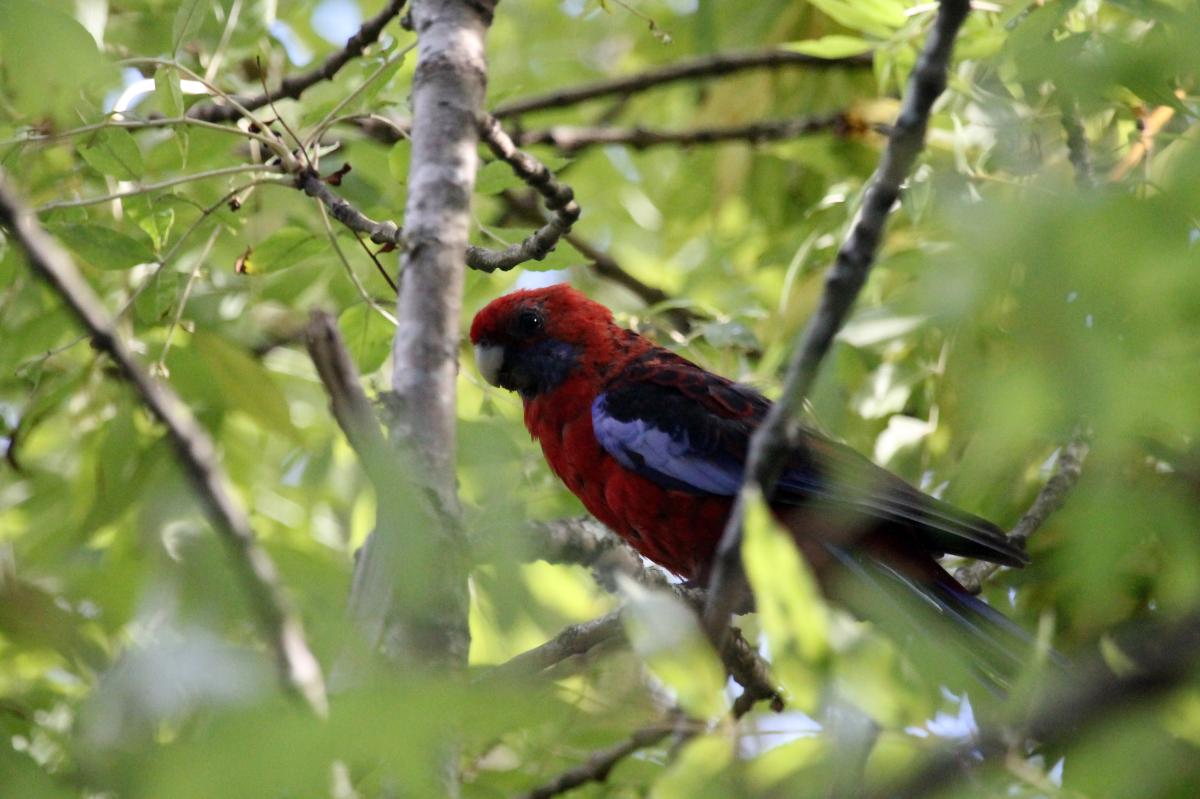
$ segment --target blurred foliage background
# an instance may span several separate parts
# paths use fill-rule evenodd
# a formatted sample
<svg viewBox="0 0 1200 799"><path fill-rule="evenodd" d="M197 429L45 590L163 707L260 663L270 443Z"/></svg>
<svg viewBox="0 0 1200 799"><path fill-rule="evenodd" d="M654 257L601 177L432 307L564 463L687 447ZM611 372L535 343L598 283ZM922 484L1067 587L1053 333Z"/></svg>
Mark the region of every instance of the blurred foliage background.
<svg viewBox="0 0 1200 799"><path fill-rule="evenodd" d="M516 397L485 387L469 365L459 377L459 486L477 558L471 574L471 677L384 671L334 693L330 719L319 721L280 697L241 591L158 429L7 238L0 238L0 734L0 796L420 796L440 794L446 740L455 740L464 797L520 796L682 704L694 727L641 749L576 796L710 797L824 795L837 746L819 701L833 685L880 725L865 777L878 785L949 741L969 741L991 699L928 680L904 649L814 599L799 565L773 555L769 536L751 536L784 577L755 583L801 613L782 626L764 618L765 640L793 702L779 715L762 706L735 723L723 720L736 692L677 605L643 588L610 595L583 566L542 562L526 522L583 513L526 437ZM1104 652L1119 665L1121 631L1200 608L1200 150L1195 123L1200 11L1188 0L979 2L959 38L948 90L935 109L926 150L895 214L873 273L811 396L811 421L924 489L1009 527L1024 513L1076 429L1092 431L1092 451L1069 501L1031 540L1032 567L991 577L984 596L1031 631L1042 627L1066 653ZM176 117L207 99L200 78L230 93L254 94L334 53L382 3L350 0L0 0L0 166L81 265L139 356L180 393L210 432L328 672L346 644L346 605L355 551L375 523L371 487L334 422L298 335L312 307L333 312L372 393L387 388L392 291L351 232L324 224L320 205L268 170L246 124L116 125ZM707 145L530 147L573 188L584 213L575 236L659 294L653 304L592 266L593 257L563 242L546 260L506 274L468 274L464 318L510 287L568 278L623 319L704 366L772 392L875 163L937 5L900 0L719 3L709 0L512 0L499 5L489 39L489 106L705 55L779 48L833 57L869 54L863 65L742 70L503 118L521 136L557 127L677 131L842 113L844 125L775 141ZM1021 746L953 795L1186 797L1200 784L1200 688L1194 677L1152 704L1122 708L1052 751ZM390 132L407 119L415 36L393 22L363 56L301 95L258 114L321 142L321 174L349 167L337 191L368 216L402 222L409 146ZM611 647L530 680L488 679L487 669L626 602L632 648ZM531 230L520 182L502 163L484 165L474 201L477 243L514 242Z"/></svg>

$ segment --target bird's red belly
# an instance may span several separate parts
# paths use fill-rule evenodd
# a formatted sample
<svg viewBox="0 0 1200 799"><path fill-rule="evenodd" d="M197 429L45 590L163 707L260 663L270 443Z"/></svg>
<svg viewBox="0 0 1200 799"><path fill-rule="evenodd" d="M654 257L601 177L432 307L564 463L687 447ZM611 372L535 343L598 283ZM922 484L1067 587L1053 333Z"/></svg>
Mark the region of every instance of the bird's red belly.
<svg viewBox="0 0 1200 799"><path fill-rule="evenodd" d="M594 516L615 532L640 553L654 562L687 579L698 580L705 578L731 505L729 498L699 496L685 492L666 489L625 469L602 449L594 437L589 415L558 427L531 431L540 439L547 462L556 474Z"/></svg>

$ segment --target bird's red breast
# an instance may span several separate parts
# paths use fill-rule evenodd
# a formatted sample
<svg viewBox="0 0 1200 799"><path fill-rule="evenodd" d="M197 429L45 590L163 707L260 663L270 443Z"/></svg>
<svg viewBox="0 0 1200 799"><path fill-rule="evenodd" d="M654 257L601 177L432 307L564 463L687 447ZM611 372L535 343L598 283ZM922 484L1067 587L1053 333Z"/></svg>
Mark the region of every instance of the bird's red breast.
<svg viewBox="0 0 1200 799"><path fill-rule="evenodd" d="M471 337L475 346L517 348L527 346L515 328L521 312L540 313L547 337L576 350L577 368L551 389L524 397L524 424L541 446L549 467L581 501L588 511L646 557L687 578L699 578L706 571L731 505L728 497L701 497L667 489L623 467L598 442L592 424L592 405L607 383L623 374L629 365L659 351L670 356L643 336L615 325L609 311L563 283L544 289L520 291L501 297L480 311L472 324Z"/></svg>

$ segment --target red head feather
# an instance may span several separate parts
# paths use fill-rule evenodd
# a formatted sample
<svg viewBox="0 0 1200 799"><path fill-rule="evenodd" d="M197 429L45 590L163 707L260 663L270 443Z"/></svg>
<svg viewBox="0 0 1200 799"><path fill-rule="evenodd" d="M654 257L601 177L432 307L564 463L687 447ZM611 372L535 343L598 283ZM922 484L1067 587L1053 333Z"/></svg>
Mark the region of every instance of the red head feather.
<svg viewBox="0 0 1200 799"><path fill-rule="evenodd" d="M581 292L566 284L556 284L548 287L515 291L494 300L477 313L471 327L470 336L473 343L507 344L519 337L518 323L522 312L534 311L543 319L545 336L576 345L586 345L593 334L607 330L612 324L612 314L606 307L591 300Z"/></svg>

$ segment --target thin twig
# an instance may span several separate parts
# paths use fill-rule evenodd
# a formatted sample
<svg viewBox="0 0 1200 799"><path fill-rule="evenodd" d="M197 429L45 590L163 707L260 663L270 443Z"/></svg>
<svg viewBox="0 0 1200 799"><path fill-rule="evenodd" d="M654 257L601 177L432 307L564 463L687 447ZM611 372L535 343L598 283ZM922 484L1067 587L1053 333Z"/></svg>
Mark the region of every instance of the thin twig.
<svg viewBox="0 0 1200 799"><path fill-rule="evenodd" d="M1081 476L1083 464L1089 451L1088 436L1082 432L1074 435L1058 452L1053 473L1026 512L1012 529L1007 538L1008 542L1020 549L1024 549L1029 539L1055 511L1062 507L1068 494ZM985 561L977 561L973 564L957 569L954 576L970 593L979 593L984 582L1001 568L998 564Z"/></svg>
<svg viewBox="0 0 1200 799"><path fill-rule="evenodd" d="M152 272L133 290L123 306L117 311L116 318L121 319L133 308L136 300L174 258L195 231L216 211L244 192L250 192L262 185L287 185L280 180L269 178L259 178L240 185L227 192L210 205L201 209L201 215L177 238L175 242L161 258Z"/></svg>
<svg viewBox="0 0 1200 799"><path fill-rule="evenodd" d="M516 175L542 196L550 217L545 224L521 242L498 252L470 245L467 250L467 264L473 268L485 272L506 271L531 260L540 261L553 251L561 237L569 232L581 213L571 187L557 180L552 172L536 158L520 150L494 117L483 115L479 122L479 135L495 156L508 164Z"/></svg>
<svg viewBox="0 0 1200 799"><path fill-rule="evenodd" d="M700 732L700 727L693 730L684 728L674 719L637 730L625 740L613 746L595 751L580 765L564 771L549 782L521 795L521 799L549 799L589 783L605 781L612 770L620 761L637 751L654 745L675 733L680 732L690 737Z"/></svg>
<svg viewBox="0 0 1200 799"><path fill-rule="evenodd" d="M228 11L221 37L208 62L204 75L207 80L212 81L217 74L223 62L226 49L237 26L243 4L241 0L233 0Z"/></svg>
<svg viewBox="0 0 1200 799"><path fill-rule="evenodd" d="M377 222L364 215L348 202L332 191L316 172L306 169L295 175L295 185L306 194L319 200L334 218L351 230L365 234L376 244L390 245L401 249L406 245L402 230L392 221Z"/></svg>
<svg viewBox="0 0 1200 799"><path fill-rule="evenodd" d="M743 125L703 127L683 130L659 130L639 126L630 128L557 126L546 129L523 132L516 137L521 146L544 144L554 147L565 154L571 155L590 147L601 145L626 145L638 150L664 145L687 146L739 141L755 144L796 138L822 132L830 132L842 136L865 132L868 126L844 112L836 112L831 114L758 122Z"/></svg>
<svg viewBox="0 0 1200 799"><path fill-rule="evenodd" d="M35 212L40 214L57 209L83 207L153 192L175 186L216 177L254 172L279 173L280 169L277 165L257 164L243 164L227 167L219 168L177 177L156 183L146 184L136 188L117 192L106 195L75 200L54 201L38 207Z"/></svg>
<svg viewBox="0 0 1200 799"><path fill-rule="evenodd" d="M0 175L0 220L26 253L31 268L51 284L89 333L96 348L109 354L150 412L164 425L180 463L207 517L228 547L232 563L243 584L260 629L274 650L282 682L287 690L303 698L318 714L325 714L326 702L321 668L309 647L300 621L286 600L276 567L255 536L246 513L236 499L233 487L221 467L213 441L170 387L150 378L117 331L113 319L65 252L38 224L35 217L19 202Z"/></svg>
<svg viewBox="0 0 1200 799"><path fill-rule="evenodd" d="M250 124L259 131L273 132L267 124L256 117L252 111L241 104L237 99L186 66L174 60L149 57L137 57L124 60L120 64L135 66L148 65L173 69L202 84L209 92L232 106L247 120L246 124ZM272 139L268 138L269 146L275 154L286 171L293 172L297 167L291 151L280 137Z"/></svg>
<svg viewBox="0 0 1200 799"><path fill-rule="evenodd" d="M355 238L361 248L370 259L378 272L391 289L394 294L398 293L398 287L392 277L380 261L376 252L372 252L358 231L354 231ZM389 251L391 248L383 247L379 252Z"/></svg>
<svg viewBox="0 0 1200 799"><path fill-rule="evenodd" d="M391 313L377 304L355 272L352 265L341 248L336 235L329 220L329 215L324 205L318 205L323 225L331 245L352 284L363 301L374 312L393 326L397 325L397 320Z"/></svg>
<svg viewBox="0 0 1200 799"><path fill-rule="evenodd" d="M385 60L352 91L346 94L322 119L314 128L306 140L304 147L314 146L319 141L329 127L338 120L343 109L347 108L354 101L382 75L389 69L403 62L409 53L418 45L415 40Z"/></svg>
<svg viewBox="0 0 1200 799"><path fill-rule="evenodd" d="M616 259L573 231L565 235L564 239L589 262L592 270L596 275L619 285L633 293L647 305L652 306L669 301L671 297L660 288L646 284L625 270ZM545 216L531 196L512 191L504 191L501 196L514 212L530 222L541 223ZM667 319L681 332L687 332L695 315L683 308L673 308L666 312Z"/></svg>
<svg viewBox="0 0 1200 799"><path fill-rule="evenodd" d="M488 670L485 679L518 679L533 676L568 658L586 653L594 647L611 640L623 638L624 630L621 618L621 610L618 609L595 619L567 626L551 639L540 645L524 652Z"/></svg>
<svg viewBox="0 0 1200 799"><path fill-rule="evenodd" d="M762 52L734 53L719 54L676 63L624 77L609 79L503 103L492 112L497 118L505 118L542 110L565 107L601 97L616 95L628 95L672 82L722 76L749 69L795 66L822 69L841 67L868 68L873 62L873 56L868 54L832 59L822 58L786 50L770 50Z"/></svg>
<svg viewBox="0 0 1200 799"><path fill-rule="evenodd" d="M890 212L899 197L901 188L923 147L931 108L946 86L948 66L956 36L970 9L968 0L943 0L924 48L911 75L902 106L879 165L866 188L858 214L828 273L818 308L809 321L789 363L781 395L751 439L746 469L746 484L734 504L716 556L704 615L706 628L716 642L725 638L732 612L745 599L746 586L741 561L742 521L749 492L758 491L768 497L780 470L796 446L791 429L823 359L869 274Z"/></svg>
<svg viewBox="0 0 1200 799"><path fill-rule="evenodd" d="M169 353L175 331L180 324L195 283L221 231L219 226L213 230L196 260L190 273L182 294L178 301L176 310L165 333L162 349L156 364L156 373L161 376L165 374L166 360Z"/></svg>
<svg viewBox="0 0 1200 799"><path fill-rule="evenodd" d="M186 117L164 117L151 119L110 118L103 122L93 123L61 131L20 136L0 142L0 146L16 145L29 143L36 144L51 143L109 128L119 128L129 130L153 129L182 126L193 127L255 140L269 147L274 146L275 139L259 133L232 126L212 123Z"/></svg>
<svg viewBox="0 0 1200 799"><path fill-rule="evenodd" d="M405 4L405 0L390 0L379 14L365 21L359 29L346 43L343 48L329 55L319 67L283 79L276 90L251 96L240 96L235 98L236 104L219 105L215 104L204 104L193 107L188 115L194 118L212 122L231 121L243 115L242 109L257 110L270 102L285 99L298 99L305 90L322 81L330 80L350 61L362 55L367 47L377 41L387 24L398 15Z"/></svg>

